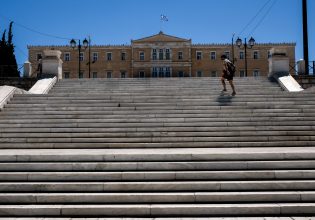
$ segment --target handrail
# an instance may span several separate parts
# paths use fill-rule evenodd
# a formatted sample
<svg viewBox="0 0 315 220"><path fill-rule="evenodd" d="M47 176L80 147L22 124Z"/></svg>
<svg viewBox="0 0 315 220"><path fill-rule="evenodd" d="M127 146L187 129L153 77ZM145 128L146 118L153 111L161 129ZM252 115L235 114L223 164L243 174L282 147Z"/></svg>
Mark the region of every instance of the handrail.
<svg viewBox="0 0 315 220"><path fill-rule="evenodd" d="M14 95L15 94L28 94L28 92L24 90L15 87L9 86L0 86L0 111Z"/></svg>

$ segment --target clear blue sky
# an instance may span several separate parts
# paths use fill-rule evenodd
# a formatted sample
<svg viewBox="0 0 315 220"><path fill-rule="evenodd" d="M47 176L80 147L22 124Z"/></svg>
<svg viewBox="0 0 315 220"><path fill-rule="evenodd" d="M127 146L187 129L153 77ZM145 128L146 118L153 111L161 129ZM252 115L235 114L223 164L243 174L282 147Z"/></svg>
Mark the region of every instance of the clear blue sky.
<svg viewBox="0 0 315 220"><path fill-rule="evenodd" d="M258 43L270 43L294 42L297 44L296 51L296 59L303 58L302 23L302 0L166 0L33 0L0 0L0 32L8 28L10 19L17 23L13 27L13 40L16 47L15 51L18 63L22 65L27 59L27 45L63 45L68 44L69 40L45 36L46 34L70 39L75 38L83 39L90 34L93 44L130 44L130 40L157 34L161 29L160 14L168 16L169 21L162 23L162 29L164 33L184 38L192 39L192 43L230 43L233 33L241 38L253 36ZM309 44L310 60L315 60L315 0L308 0ZM44 35L36 33L41 31ZM243 32L241 31L249 24Z"/></svg>

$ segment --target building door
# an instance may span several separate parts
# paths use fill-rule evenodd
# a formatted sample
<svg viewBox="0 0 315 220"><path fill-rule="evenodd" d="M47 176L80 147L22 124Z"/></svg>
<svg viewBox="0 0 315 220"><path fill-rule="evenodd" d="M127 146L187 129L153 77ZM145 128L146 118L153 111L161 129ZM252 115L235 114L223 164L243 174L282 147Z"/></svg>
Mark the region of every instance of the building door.
<svg viewBox="0 0 315 220"><path fill-rule="evenodd" d="M140 71L139 74L139 78L145 78L145 72L144 71Z"/></svg>
<svg viewBox="0 0 315 220"><path fill-rule="evenodd" d="M178 77L184 77L184 72L183 71L179 71L178 73Z"/></svg>
<svg viewBox="0 0 315 220"><path fill-rule="evenodd" d="M153 67L152 72L152 77L154 78L158 77L158 68L157 67Z"/></svg>
<svg viewBox="0 0 315 220"><path fill-rule="evenodd" d="M161 67L159 69L159 77L163 78L164 76L164 69L165 68Z"/></svg>
<svg viewBox="0 0 315 220"><path fill-rule="evenodd" d="M171 77L171 71L170 67L166 67L165 76L166 77Z"/></svg>

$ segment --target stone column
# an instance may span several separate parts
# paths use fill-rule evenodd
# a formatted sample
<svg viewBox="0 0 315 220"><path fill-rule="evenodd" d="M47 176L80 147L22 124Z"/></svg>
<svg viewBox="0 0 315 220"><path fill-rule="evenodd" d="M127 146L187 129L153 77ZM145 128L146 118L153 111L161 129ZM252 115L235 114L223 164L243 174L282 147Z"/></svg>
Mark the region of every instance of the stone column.
<svg viewBox="0 0 315 220"><path fill-rule="evenodd" d="M305 75L306 74L305 67L305 60L301 59L302 60L297 61L297 69L298 75Z"/></svg>
<svg viewBox="0 0 315 220"><path fill-rule="evenodd" d="M31 77L32 73L32 66L30 62L28 61L27 60L24 64L24 71L23 76L26 77Z"/></svg>
<svg viewBox="0 0 315 220"><path fill-rule="evenodd" d="M42 73L46 75L51 75L55 76L59 79L62 79L62 60L60 59L61 53L61 51L57 50L45 50L43 51L44 55L42 59Z"/></svg>

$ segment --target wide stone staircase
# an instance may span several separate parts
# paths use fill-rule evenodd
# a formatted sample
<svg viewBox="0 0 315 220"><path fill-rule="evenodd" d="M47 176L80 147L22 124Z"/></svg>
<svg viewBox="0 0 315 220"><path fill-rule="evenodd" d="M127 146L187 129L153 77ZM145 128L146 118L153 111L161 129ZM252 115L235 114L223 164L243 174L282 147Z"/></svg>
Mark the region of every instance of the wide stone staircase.
<svg viewBox="0 0 315 220"><path fill-rule="evenodd" d="M0 216L6 219L24 217L42 218L103 217L121 218L126 217L157 218L208 217L276 217L311 216L315 214L315 94L311 92L289 93L282 91L280 87L266 79L235 78L237 96L220 92L222 87L218 78L171 78L167 79L76 79L59 81L47 95L16 95L0 113Z"/></svg>

